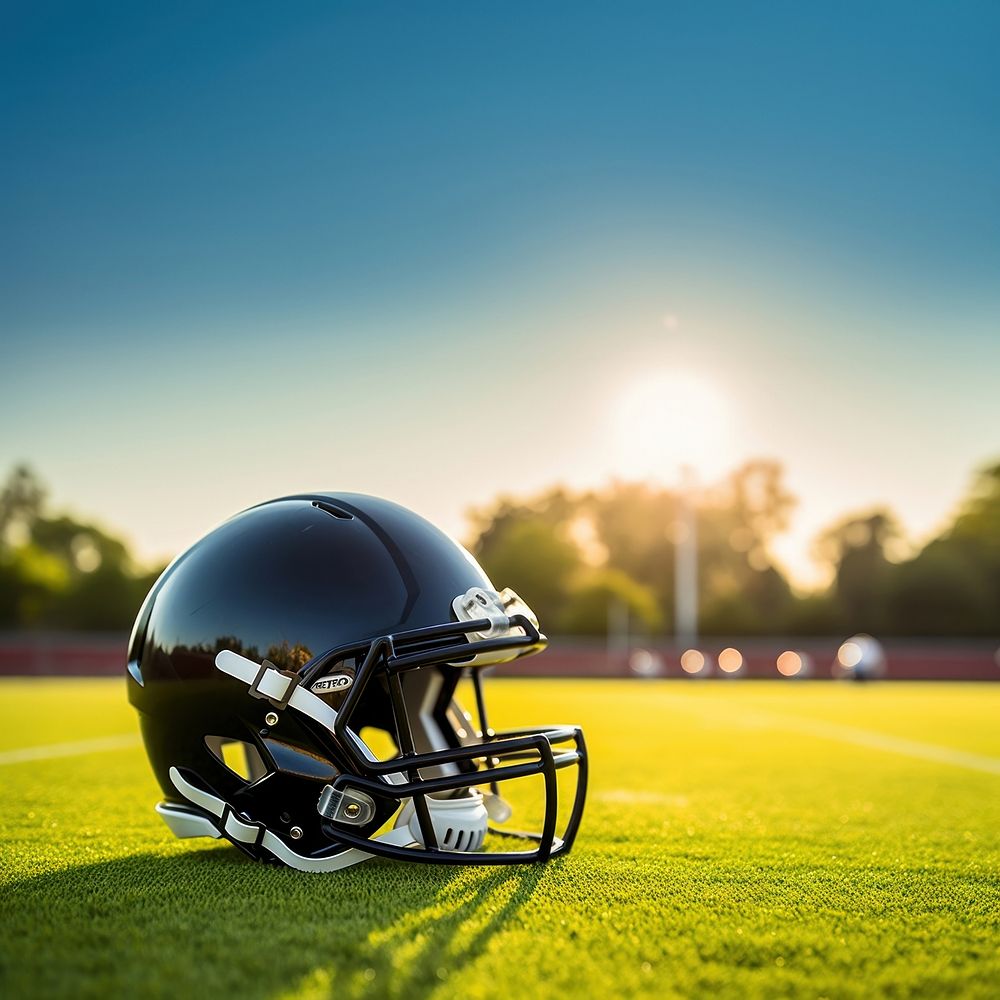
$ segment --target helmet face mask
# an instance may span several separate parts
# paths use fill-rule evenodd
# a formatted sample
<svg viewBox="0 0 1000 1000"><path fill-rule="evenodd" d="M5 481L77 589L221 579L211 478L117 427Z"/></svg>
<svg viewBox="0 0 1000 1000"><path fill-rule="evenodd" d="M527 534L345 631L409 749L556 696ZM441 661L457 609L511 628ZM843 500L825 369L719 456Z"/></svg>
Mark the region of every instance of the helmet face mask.
<svg viewBox="0 0 1000 1000"><path fill-rule="evenodd" d="M251 856L308 871L333 871L375 856L429 863L504 864L542 861L570 849L579 826L586 793L587 759L583 733L574 725L493 732L487 719L481 672L490 665L538 651L547 643L534 615L512 590L498 593L466 550L411 512L375 498L324 494L288 498L262 505L228 521L169 566L140 611L130 648L129 692L140 714L148 754L167 799L156 808L177 836L225 836ZM533 778L544 787L541 828L526 833L503 828L512 812L504 794L512 784ZM576 787L564 828L558 832L558 773L575 768ZM478 718L475 723L454 697L462 677L471 678ZM268 581L268 562L299 573L284 593ZM220 749L242 743L248 763L241 776L228 766ZM388 735L395 751L380 757L364 737L375 729ZM269 657L259 655L262 618L275 620L273 638L266 639ZM365 619L400 627L364 633ZM188 621L216 605L206 621L192 627ZM317 635L329 640L313 656ZM510 849L516 839L530 844L529 849ZM349 589L347 615L339 599ZM186 641L179 628L202 641ZM326 622L313 620L330 607Z"/></svg>

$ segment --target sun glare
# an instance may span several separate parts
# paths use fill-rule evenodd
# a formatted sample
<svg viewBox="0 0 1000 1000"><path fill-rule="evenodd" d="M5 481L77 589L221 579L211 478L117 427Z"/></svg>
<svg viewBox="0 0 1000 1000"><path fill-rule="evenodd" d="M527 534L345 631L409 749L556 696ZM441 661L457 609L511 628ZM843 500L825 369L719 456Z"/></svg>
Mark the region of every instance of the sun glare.
<svg viewBox="0 0 1000 1000"><path fill-rule="evenodd" d="M689 466L702 477L717 475L729 464L726 452L728 420L726 400L716 387L698 375L683 371L661 371L647 374L628 386L618 402L616 417L620 473L629 478L673 480L681 466Z"/></svg>

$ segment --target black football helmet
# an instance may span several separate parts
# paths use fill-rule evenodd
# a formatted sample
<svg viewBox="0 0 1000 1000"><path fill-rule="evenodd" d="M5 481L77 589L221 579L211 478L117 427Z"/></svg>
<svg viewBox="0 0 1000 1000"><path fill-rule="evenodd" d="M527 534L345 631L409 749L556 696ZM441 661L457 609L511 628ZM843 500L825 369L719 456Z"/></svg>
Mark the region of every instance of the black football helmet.
<svg viewBox="0 0 1000 1000"><path fill-rule="evenodd" d="M586 793L587 757L582 731L573 725L495 732L488 725L482 679L483 668L541 650L547 642L532 611L510 590L497 591L475 559L454 540L417 515L391 502L363 495L322 493L286 497L257 505L231 518L174 560L154 585L141 608L130 639L127 683L152 768L166 797L156 808L176 836L223 836L254 858L313 872L333 871L376 856L424 862L499 864L540 861L569 850L579 826ZM507 783L533 777L542 784L536 832L508 831ZM558 771L576 767L576 788L561 832L557 828ZM461 677L471 677L479 724L454 699ZM524 850L497 849L503 837L525 840Z"/></svg>

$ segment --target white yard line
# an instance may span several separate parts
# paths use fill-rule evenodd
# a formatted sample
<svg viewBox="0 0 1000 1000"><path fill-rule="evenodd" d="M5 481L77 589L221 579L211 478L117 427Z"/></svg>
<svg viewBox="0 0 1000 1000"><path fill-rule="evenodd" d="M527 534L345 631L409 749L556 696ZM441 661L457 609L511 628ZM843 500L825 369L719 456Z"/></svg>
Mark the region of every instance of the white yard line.
<svg viewBox="0 0 1000 1000"><path fill-rule="evenodd" d="M94 753L132 748L140 744L139 734L122 734L113 736L78 741L0 751L0 766L47 759L76 756Z"/></svg>
<svg viewBox="0 0 1000 1000"><path fill-rule="evenodd" d="M785 717L776 717L778 726L804 734L931 761L996 775L1000 775L1000 759L940 745L926 743L893 736L876 731L819 720L808 720Z"/></svg>
<svg viewBox="0 0 1000 1000"><path fill-rule="evenodd" d="M770 711L744 711L729 702L723 708L728 721L750 728L767 728L784 730L869 748L1000 776L1000 758L894 736L877 731L822 720L798 717ZM686 706L700 708L705 715L718 714L719 702L710 702L706 699L673 695L670 700L674 705L683 702Z"/></svg>

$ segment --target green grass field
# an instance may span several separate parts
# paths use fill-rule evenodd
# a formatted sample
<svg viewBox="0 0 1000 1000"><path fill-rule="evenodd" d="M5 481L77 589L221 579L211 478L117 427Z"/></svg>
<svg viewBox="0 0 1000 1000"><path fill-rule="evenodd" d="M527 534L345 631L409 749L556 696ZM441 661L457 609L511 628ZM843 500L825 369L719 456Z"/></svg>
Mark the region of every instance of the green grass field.
<svg viewBox="0 0 1000 1000"><path fill-rule="evenodd" d="M387 996L405 998L692 996L1000 996L1000 685L718 682L497 681L490 684L496 724L579 722L586 728L593 766L588 810L574 853L547 865L489 869L427 867L373 861L339 874L312 876L255 864L224 843L174 840L151 809L158 796L139 743L27 761L23 749L134 733L135 723L120 681L0 681L0 753L2 896L0 994L8 998L128 995L262 998Z"/></svg>

